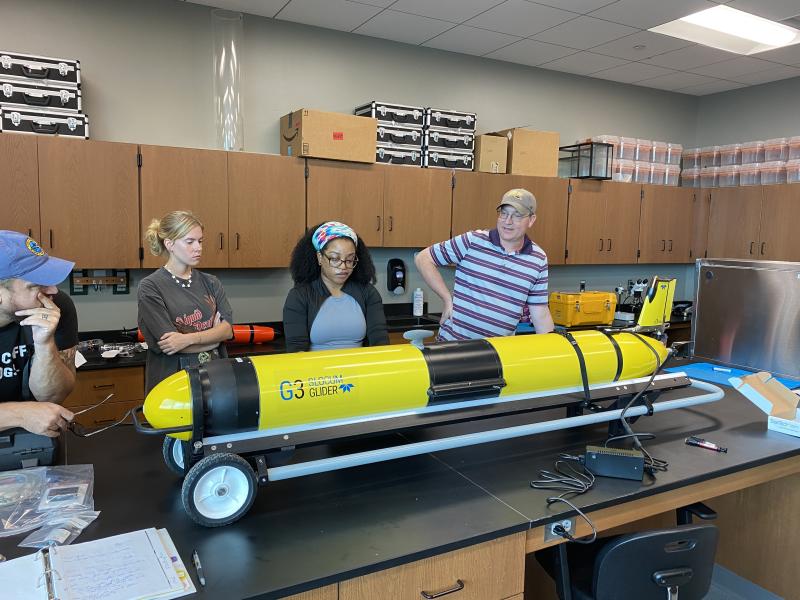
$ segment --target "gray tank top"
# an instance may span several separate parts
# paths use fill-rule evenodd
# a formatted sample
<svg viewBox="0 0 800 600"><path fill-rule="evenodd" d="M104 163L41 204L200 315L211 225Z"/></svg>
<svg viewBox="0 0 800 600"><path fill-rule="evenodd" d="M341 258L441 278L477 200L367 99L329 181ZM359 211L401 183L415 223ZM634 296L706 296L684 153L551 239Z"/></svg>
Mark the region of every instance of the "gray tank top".
<svg viewBox="0 0 800 600"><path fill-rule="evenodd" d="M363 312L355 299L346 293L339 297L331 296L324 301L312 325L310 332L311 351L322 350L361 347L366 334L366 320Z"/></svg>

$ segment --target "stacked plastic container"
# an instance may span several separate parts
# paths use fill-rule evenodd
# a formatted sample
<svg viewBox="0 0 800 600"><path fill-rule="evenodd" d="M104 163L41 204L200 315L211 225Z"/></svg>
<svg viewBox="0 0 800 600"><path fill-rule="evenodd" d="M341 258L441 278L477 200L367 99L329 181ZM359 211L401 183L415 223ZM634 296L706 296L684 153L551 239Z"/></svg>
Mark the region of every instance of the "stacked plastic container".
<svg viewBox="0 0 800 600"><path fill-rule="evenodd" d="M700 188L701 148L688 148L683 150L682 157L682 168L680 176L680 183L682 187Z"/></svg>
<svg viewBox="0 0 800 600"><path fill-rule="evenodd" d="M661 185L678 185L679 169L683 148L680 144L662 141L611 135L592 136L592 141L612 144L614 151L612 163L612 181L638 183L651 183Z"/></svg>

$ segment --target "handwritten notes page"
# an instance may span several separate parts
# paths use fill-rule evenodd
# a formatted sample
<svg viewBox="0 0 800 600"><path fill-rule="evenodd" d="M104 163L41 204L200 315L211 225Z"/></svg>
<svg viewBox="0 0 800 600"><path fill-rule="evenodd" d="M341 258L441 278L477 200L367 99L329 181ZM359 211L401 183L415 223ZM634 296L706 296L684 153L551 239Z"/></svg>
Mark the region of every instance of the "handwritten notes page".
<svg viewBox="0 0 800 600"><path fill-rule="evenodd" d="M74 545L55 548L50 552L57 594L61 600L112 600L149 599L175 597L176 592L184 593L184 588L156 530L152 528Z"/></svg>
<svg viewBox="0 0 800 600"><path fill-rule="evenodd" d="M41 551L36 553L6 562L0 563L0 596L5 600L48 600L47 588L44 579L44 571Z"/></svg>

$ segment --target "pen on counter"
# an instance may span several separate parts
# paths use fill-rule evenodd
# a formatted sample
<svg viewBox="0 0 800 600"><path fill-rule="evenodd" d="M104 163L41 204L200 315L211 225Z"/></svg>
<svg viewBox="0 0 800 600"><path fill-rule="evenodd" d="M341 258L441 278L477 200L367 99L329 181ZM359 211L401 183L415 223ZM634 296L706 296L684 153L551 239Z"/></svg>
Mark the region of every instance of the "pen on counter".
<svg viewBox="0 0 800 600"><path fill-rule="evenodd" d="M713 443L701 438L695 436L691 436L685 439L685 443L688 445L700 447L722 453L727 453L728 449Z"/></svg>
<svg viewBox="0 0 800 600"><path fill-rule="evenodd" d="M730 373L732 369L720 367L713 367L713 370L716 372L721 372Z"/></svg>
<svg viewBox="0 0 800 600"><path fill-rule="evenodd" d="M193 550L192 555L192 559L197 572L197 573L201 586L205 586L206 584L203 569L197 550Z"/></svg>

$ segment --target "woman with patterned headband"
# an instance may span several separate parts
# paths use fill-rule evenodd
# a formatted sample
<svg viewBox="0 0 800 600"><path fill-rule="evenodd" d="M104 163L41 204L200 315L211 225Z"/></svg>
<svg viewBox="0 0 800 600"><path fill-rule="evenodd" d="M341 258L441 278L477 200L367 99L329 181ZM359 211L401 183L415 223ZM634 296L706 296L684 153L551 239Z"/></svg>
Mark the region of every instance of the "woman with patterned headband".
<svg viewBox="0 0 800 600"><path fill-rule="evenodd" d="M288 352L384 345L389 343L381 297L375 287L375 269L368 249L349 226L334 220L309 228L293 250L290 268L295 287L289 292L283 310L283 322L286 345Z"/></svg>

